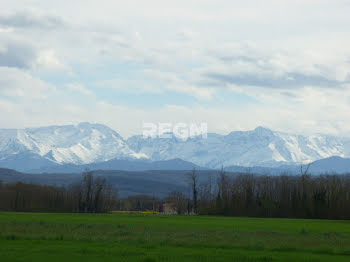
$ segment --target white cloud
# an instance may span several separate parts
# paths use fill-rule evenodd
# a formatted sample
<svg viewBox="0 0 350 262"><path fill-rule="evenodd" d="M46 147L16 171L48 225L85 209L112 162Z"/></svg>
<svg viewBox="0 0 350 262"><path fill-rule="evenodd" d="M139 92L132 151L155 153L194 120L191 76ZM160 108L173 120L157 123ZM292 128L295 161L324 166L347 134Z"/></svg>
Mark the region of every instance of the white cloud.
<svg viewBox="0 0 350 262"><path fill-rule="evenodd" d="M197 86L193 83L192 83L188 80L181 79L180 77L173 73L157 71L155 70L144 70L144 73L156 80L158 80L163 88L173 91L187 94L202 99L211 99L214 92L215 91L204 87L202 87Z"/></svg>
<svg viewBox="0 0 350 262"><path fill-rule="evenodd" d="M67 71L71 71L71 69L62 62L57 56L56 52L53 50L44 50L40 52L37 58L35 66L36 67L39 69L50 70L58 70L58 71L62 70Z"/></svg>
<svg viewBox="0 0 350 262"><path fill-rule="evenodd" d="M142 121L155 121L208 122L210 131L228 132L234 129L249 129L259 125L264 125L272 128L297 132L327 132L338 133L350 131L350 126L347 122L350 100L349 94L350 68L349 2L345 0L333 1L328 0L250 1L213 1L181 0L173 2L157 0L144 1L67 1L26 1L27 5L20 4L16 0L3 2L0 14L0 94L12 98L0 100L0 118L3 126L30 126L85 121L100 122L110 125L125 135L134 133L142 127ZM122 91L137 96L150 93L159 97L173 91L184 96L197 98L195 106L171 101L172 105L155 108L142 105L140 110L133 106L126 107L112 102ZM239 93L254 99L258 102L237 106L231 95ZM111 87L107 104L99 95L101 87ZM220 105L209 104L219 96ZM82 94L77 102L74 92ZM11 112L11 120L5 113ZM61 87L57 93L54 86Z"/></svg>
<svg viewBox="0 0 350 262"><path fill-rule="evenodd" d="M75 83L70 83L65 86L68 90L75 91L81 93L85 95L92 95L93 93L82 85L83 84Z"/></svg>
<svg viewBox="0 0 350 262"><path fill-rule="evenodd" d="M16 98L32 99L44 99L51 95L55 92L55 87L51 84L45 82L37 78L32 77L29 73L20 70L16 68L0 67L0 94Z"/></svg>
<svg viewBox="0 0 350 262"><path fill-rule="evenodd" d="M116 79L98 81L92 84L97 87L99 87L110 88L118 91L121 92L133 94L142 94L147 93L160 94L165 93L163 89L157 86L155 86L147 82L146 80L142 79L123 79L120 78Z"/></svg>

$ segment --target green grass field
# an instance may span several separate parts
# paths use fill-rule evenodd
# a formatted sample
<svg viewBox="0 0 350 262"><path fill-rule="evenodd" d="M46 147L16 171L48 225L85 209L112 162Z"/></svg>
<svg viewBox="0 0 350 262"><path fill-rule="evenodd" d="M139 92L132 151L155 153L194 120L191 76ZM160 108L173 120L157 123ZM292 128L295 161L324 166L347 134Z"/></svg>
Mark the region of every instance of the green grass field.
<svg viewBox="0 0 350 262"><path fill-rule="evenodd" d="M54 214L32 213L0 213L0 261L45 261L55 262L82 261L86 262L97 261L231 261L350 261L350 221L344 221L246 218L214 217L202 216L186 216L98 214Z"/></svg>

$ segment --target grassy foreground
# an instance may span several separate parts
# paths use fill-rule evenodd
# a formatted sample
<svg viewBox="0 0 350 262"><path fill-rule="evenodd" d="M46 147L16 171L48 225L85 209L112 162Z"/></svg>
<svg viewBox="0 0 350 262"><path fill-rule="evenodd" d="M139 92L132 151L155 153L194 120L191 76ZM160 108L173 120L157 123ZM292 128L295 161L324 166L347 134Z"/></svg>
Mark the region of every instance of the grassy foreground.
<svg viewBox="0 0 350 262"><path fill-rule="evenodd" d="M227 261L350 261L350 221L243 218L216 217L148 215L134 214L71 214L17 213L0 213L0 258L1 262L10 261L46 261L55 262L82 261L86 262L97 261Z"/></svg>

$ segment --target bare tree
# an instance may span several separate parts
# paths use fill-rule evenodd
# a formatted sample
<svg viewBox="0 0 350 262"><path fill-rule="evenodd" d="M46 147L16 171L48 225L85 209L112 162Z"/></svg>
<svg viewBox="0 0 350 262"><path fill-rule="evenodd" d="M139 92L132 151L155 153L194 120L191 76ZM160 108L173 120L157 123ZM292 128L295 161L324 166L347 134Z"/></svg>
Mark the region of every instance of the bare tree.
<svg viewBox="0 0 350 262"><path fill-rule="evenodd" d="M301 165L300 168L300 172L301 176L304 176L308 174L309 169L311 165L311 163L310 163L305 166Z"/></svg>
<svg viewBox="0 0 350 262"><path fill-rule="evenodd" d="M196 213L197 213L198 201L197 197L198 195L198 180L197 173L195 169L195 167L191 172L187 174L187 178L191 189L192 190L193 206L193 212Z"/></svg>
<svg viewBox="0 0 350 262"><path fill-rule="evenodd" d="M83 174L83 180L82 187L83 191L85 194L85 199L83 200L84 206L84 212L92 212L93 204L92 205L93 199L92 201L93 191L93 176L92 172L85 172L85 174Z"/></svg>

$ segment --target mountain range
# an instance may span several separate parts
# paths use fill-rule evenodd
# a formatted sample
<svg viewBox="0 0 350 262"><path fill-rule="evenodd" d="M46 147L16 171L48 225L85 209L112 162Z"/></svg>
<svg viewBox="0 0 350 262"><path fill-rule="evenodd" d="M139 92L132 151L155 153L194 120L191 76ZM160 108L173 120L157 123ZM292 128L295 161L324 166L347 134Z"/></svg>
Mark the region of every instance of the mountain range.
<svg viewBox="0 0 350 262"><path fill-rule="evenodd" d="M252 168L264 170L294 170L297 166L321 160L322 164L318 163L322 168L318 171L334 171L340 164L331 157L336 156L340 159L350 157L350 138L338 137L318 134L309 136L298 135L275 131L262 127L249 131L235 131L225 135L209 133L206 138L199 136L186 139L179 138L170 133L168 138L152 137L144 138L141 134L125 139L109 127L100 124L82 123L77 125L53 126L36 128L16 129L0 129L0 167L10 168L21 171L50 172L50 170L73 171L80 171L86 168L95 169L150 170L187 170L192 168L203 169L217 169L224 167L230 170ZM348 161L344 160L341 165L343 170L347 170ZM332 159L326 161L321 159Z"/></svg>

